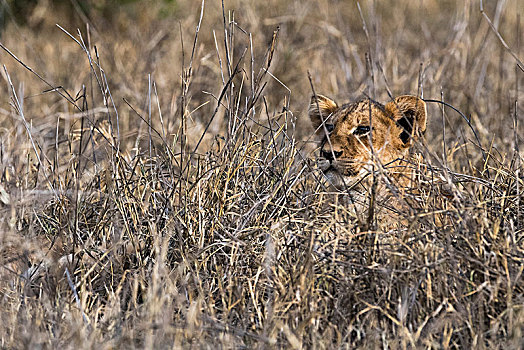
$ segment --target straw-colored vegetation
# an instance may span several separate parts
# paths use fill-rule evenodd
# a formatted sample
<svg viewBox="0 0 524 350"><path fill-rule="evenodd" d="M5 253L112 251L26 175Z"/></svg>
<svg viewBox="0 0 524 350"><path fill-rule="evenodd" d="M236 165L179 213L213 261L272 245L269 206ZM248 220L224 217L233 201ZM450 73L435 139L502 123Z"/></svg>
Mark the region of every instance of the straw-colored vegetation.
<svg viewBox="0 0 524 350"><path fill-rule="evenodd" d="M0 116L0 348L436 348L523 348L524 324L524 215L522 154L524 9L520 0L484 2L483 15L479 1L295 1L287 0L204 2L187 1L92 2L65 1L61 4L43 0L19 13L3 9L5 24L0 35ZM414 146L415 191L397 192L383 171L372 174L376 182L387 183L397 205L368 198L371 207L355 210L348 194L336 194L315 166L316 146L307 112L313 90L346 102L367 96L386 103L395 95L410 94L443 101L460 111L435 102L428 102L428 125L425 138ZM0 1L0 6L14 5L12 1Z"/></svg>

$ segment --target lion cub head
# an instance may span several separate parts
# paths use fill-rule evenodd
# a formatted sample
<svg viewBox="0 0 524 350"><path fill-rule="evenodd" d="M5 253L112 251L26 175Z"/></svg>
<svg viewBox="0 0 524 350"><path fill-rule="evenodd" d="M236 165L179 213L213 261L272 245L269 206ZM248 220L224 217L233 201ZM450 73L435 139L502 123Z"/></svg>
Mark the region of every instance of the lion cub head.
<svg viewBox="0 0 524 350"><path fill-rule="evenodd" d="M370 173L374 163L380 163L387 172L394 176L403 172L399 159L403 158L415 141L426 129L426 106L423 100L414 96L399 96L392 101L384 105L369 99L364 100L339 106L332 100L324 96L317 95L312 97L309 109L309 115L317 134L321 140L320 149L319 167L330 182L336 187L343 189L349 188L358 181Z"/></svg>

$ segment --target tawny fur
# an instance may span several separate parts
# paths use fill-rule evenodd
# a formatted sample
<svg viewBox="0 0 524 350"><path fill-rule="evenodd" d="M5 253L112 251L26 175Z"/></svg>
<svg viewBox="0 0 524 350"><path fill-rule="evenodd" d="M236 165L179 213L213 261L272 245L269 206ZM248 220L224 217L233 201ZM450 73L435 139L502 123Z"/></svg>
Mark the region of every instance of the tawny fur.
<svg viewBox="0 0 524 350"><path fill-rule="evenodd" d="M369 99L365 99L354 103L350 103L340 106L332 100L324 96L318 95L312 97L309 109L309 115L320 141L319 158L319 166L323 173L332 185L341 190L351 190L356 183L362 183L362 179L369 176L371 172L378 170L394 179L402 182L402 178L409 178L409 168L402 161L408 153L409 149L426 129L426 106L423 100L414 96L400 96L384 105Z"/></svg>

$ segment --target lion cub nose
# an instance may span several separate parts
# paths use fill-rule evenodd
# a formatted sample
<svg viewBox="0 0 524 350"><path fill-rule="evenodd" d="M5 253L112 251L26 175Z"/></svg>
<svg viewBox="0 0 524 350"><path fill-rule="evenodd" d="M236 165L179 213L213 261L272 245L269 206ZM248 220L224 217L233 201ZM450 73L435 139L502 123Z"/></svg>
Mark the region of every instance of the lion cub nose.
<svg viewBox="0 0 524 350"><path fill-rule="evenodd" d="M323 157L328 160L331 161L335 158L332 157L339 158L342 154L343 152L341 151L323 150L321 151L322 157Z"/></svg>

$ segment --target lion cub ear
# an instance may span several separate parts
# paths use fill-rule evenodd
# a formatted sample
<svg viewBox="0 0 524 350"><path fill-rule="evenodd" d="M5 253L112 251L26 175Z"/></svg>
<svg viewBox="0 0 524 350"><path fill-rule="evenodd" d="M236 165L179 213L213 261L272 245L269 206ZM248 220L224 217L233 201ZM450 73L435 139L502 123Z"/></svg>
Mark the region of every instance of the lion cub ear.
<svg viewBox="0 0 524 350"><path fill-rule="evenodd" d="M408 147L412 145L412 140L417 138L419 135L424 133L426 129L426 105L424 101L416 96L404 95L396 98L391 102L387 103L385 106L386 111L390 114L395 121L397 125L401 128L401 132L399 136L403 147Z"/></svg>
<svg viewBox="0 0 524 350"><path fill-rule="evenodd" d="M326 120L338 107L336 102L322 95L313 95L311 98L310 104L308 112L309 116L314 128L318 130L321 125L322 121L326 121Z"/></svg>

